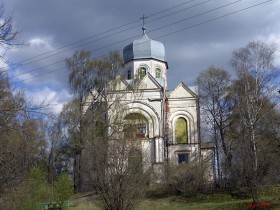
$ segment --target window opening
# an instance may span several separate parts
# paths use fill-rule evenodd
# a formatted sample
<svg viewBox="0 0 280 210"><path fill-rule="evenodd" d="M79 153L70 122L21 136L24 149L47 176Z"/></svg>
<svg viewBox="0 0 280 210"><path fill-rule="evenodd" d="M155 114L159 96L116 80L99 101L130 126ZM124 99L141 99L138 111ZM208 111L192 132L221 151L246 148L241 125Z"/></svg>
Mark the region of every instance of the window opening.
<svg viewBox="0 0 280 210"><path fill-rule="evenodd" d="M142 79L145 77L146 73L146 68L142 67L141 66L138 70L139 78Z"/></svg>
<svg viewBox="0 0 280 210"><path fill-rule="evenodd" d="M187 122L185 118L184 118L181 117L176 120L175 130L176 138L176 142L181 144L184 143L188 143L188 129Z"/></svg>
<svg viewBox="0 0 280 210"><path fill-rule="evenodd" d="M178 164L186 164L188 161L188 153L180 153L177 155L178 159Z"/></svg>
<svg viewBox="0 0 280 210"><path fill-rule="evenodd" d="M156 68L156 78L160 78L161 76L161 70L158 68Z"/></svg>
<svg viewBox="0 0 280 210"><path fill-rule="evenodd" d="M123 118L126 120L126 124L124 128L125 135L126 137L135 138L145 138L147 135L148 131L146 118L142 115L137 113L132 113Z"/></svg>
<svg viewBox="0 0 280 210"><path fill-rule="evenodd" d="M130 80L131 78L131 70L128 70L127 75L127 79Z"/></svg>

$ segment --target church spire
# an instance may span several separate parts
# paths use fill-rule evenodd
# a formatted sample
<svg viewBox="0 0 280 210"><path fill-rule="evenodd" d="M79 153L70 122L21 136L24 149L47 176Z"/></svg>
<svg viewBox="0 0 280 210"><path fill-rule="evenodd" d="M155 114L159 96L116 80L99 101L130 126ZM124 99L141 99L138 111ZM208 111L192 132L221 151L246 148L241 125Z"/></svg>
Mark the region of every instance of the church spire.
<svg viewBox="0 0 280 210"><path fill-rule="evenodd" d="M142 19L143 23L142 24L143 35L146 34L145 20L145 19L149 17L145 17L143 13L143 17L139 18Z"/></svg>

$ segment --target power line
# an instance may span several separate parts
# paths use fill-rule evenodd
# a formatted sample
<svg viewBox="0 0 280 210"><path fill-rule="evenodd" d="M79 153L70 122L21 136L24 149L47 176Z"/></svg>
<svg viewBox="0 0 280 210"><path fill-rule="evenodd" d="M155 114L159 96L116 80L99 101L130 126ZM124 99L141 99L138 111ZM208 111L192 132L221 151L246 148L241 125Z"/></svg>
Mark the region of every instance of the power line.
<svg viewBox="0 0 280 210"><path fill-rule="evenodd" d="M153 32L167 27L172 26L175 24L203 15L214 11L231 5L239 2L243 0L239 0L232 2L207 11L194 15L172 23L152 30L149 32ZM127 41L134 38L136 38L140 35L134 35L134 36L121 40L117 42L114 42L110 44L91 50L93 52L109 47L113 46L114 45L119 44L123 42ZM39 70L50 66L56 64L64 62L64 60L56 62L52 64L51 64L28 71L18 74L15 75L9 78L13 78L21 75ZM82 46L90 43L92 42L89 42L82 45L79 46ZM52 54L51 56L45 57L47 58L53 56ZM57 53L53 55L56 55L61 53ZM205 3L209 1L206 1L202 3ZM142 26L140 25L139 25L135 27ZM72 48L70 49L74 49L76 48ZM153 21L148 21L150 22L154 21L152 20ZM70 50L68 49L69 50L64 50L66 51ZM135 28L134 26L133 28ZM42 60L41 58L40 60Z"/></svg>
<svg viewBox="0 0 280 210"><path fill-rule="evenodd" d="M27 59L25 59L17 63L19 65L24 62L27 61L32 60L35 58L41 57L41 56L49 54L55 51L60 50L67 47L72 46L78 43L83 42L85 41L93 38L113 31L124 27L135 23L139 22L139 19L137 19L127 23L110 29L105 31L98 34L95 34L82 39L71 43L57 48L46 52L33 57L31 57ZM160 11L152 14L147 17L152 17L165 12L181 6L192 2L196 0L190 0L185 2L184 2L180 4L174 6ZM209 1L211 0L207 0ZM26 65L25 63L24 65Z"/></svg>
<svg viewBox="0 0 280 210"><path fill-rule="evenodd" d="M46 53L39 55L29 59L27 59L24 61L35 59L33 58L37 58L39 59L37 59L20 65L21 66L27 65L33 63L37 61L43 60L47 58L52 57L59 54L75 49L79 47L84 46L103 39L108 38L115 35L125 32L138 27L142 25L140 24L139 24L132 27L115 32L106 36L101 37L90 41L73 47L58 52L41 58L40 58L37 57L41 57L41 55L45 55L55 51L57 50L50 51ZM150 23L160 19L165 18L171 15L187 10L211 1L212 0L208 0L203 2L202 2L180 10L161 17L159 18L157 18L147 22L148 23ZM105 32L97 35L96 36L107 33ZM62 48L56 48L58 49L62 49L66 47L60 47ZM67 47L72 45L73 44L68 44ZM161 13L164 12L162 11L155 14ZM155 15L156 14L148 16L151 17ZM167 9L163 11L166 11L171 9ZM117 28L115 28L111 30L115 30ZM76 42L74 43L79 43L80 41ZM133 38L135 37L131 37L129 38ZM190 2L189 0L188 3ZM195 0L191 0L193 1ZM185 2L184 4L186 4ZM180 5L182 5L181 3ZM176 7L178 7L177 5ZM172 8L174 8L173 6ZM86 40L85 38L84 40ZM92 37L93 39L93 36Z"/></svg>
<svg viewBox="0 0 280 210"><path fill-rule="evenodd" d="M197 27L201 25L208 24L206 23L212 22L216 20L221 19L228 16L244 11L258 6L262 5L271 1L273 0L268 0L257 4L240 9L226 14L225 15L219 16L215 18L210 19L197 24L192 25L188 27L178 30L175 31L161 36L156 37L155 39L158 39L172 35L176 33L177 33ZM52 73L56 71L59 71L65 68L65 67L58 69L48 72L47 72L43 74L37 75L26 79L20 80L14 83L17 83L32 79L36 77L38 77L46 75Z"/></svg>

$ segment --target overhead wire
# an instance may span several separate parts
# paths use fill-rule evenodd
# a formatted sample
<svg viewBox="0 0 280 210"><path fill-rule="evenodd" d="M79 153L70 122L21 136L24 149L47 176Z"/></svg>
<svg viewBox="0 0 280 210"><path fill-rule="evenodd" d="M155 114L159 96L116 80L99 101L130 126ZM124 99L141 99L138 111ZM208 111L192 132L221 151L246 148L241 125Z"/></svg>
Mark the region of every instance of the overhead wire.
<svg viewBox="0 0 280 210"><path fill-rule="evenodd" d="M38 61L43 60L47 58L52 57L59 54L75 49L79 47L84 46L103 39L108 38L115 35L125 32L138 27L142 25L143 24L139 24L132 27L118 31L108 35L98 38L82 44L69 48L47 56L45 57L39 58L35 60L25 63L24 63L19 66L24 66L35 62ZM147 23L150 23L160 19L165 18L171 15L187 10L211 1L212 0L206 0L206 1L196 4L186 8L180 10L161 17L159 18L154 19L150 21L147 21ZM40 57L40 55L32 58L31 57L30 60L37 57ZM148 16L149 17L155 16L155 14ZM106 33L104 31L104 33L100 33L99 35L104 34ZM73 44L70 44L66 46L70 46ZM59 48L61 49L65 48L63 47ZM157 13L163 13L161 12L163 11L159 12ZM24 60L26 61L30 59L28 59ZM133 38L135 37L131 37L129 38ZM50 51L48 52L52 52L54 51ZM165 12L167 10L166 8ZM113 29L114 30L117 28ZM77 43L80 41L76 42ZM47 54L49 53L44 53ZM174 8L173 6L172 8ZM169 8L168 10L170 10ZM42 55L44 54L40 54Z"/></svg>
<svg viewBox="0 0 280 210"><path fill-rule="evenodd" d="M152 32L171 26L172 26L176 24L193 18L209 13L222 8L225 7L226 7L239 2L243 0L238 0L233 2L232 2L204 12L191 16L164 26L151 30L149 31ZM105 48L110 47L114 45L119 44L126 41L136 38L140 35L137 34L128 38L126 38L117 42L114 42L104 46L92 50L90 51L95 52ZM25 74L39 70L56 64L63 63L65 62L65 60L61 60L51 64L46 65L42 67L37 68L24 72L12 76L9 78L14 78L19 76ZM149 23L159 19L158 17L157 19L146 22ZM89 42L79 46L82 46L90 43L92 42ZM191 7L196 6L202 4L200 3L200 4L194 5ZM210 0L203 2L202 3L205 3L209 1ZM190 7L186 8L184 9L187 9L192 8ZM140 26L142 25L138 25L136 27ZM182 11L181 9L180 11ZM133 28L135 28L134 26ZM96 41L95 39L94 41ZM73 49L75 49L74 47ZM66 51L68 51L67 49ZM58 52L57 54L59 54Z"/></svg>
<svg viewBox="0 0 280 210"><path fill-rule="evenodd" d="M71 43L57 48L43 53L29 58L23 60L17 63L19 65L26 61L31 60L35 58L40 57L44 55L46 55L55 51L60 50L62 49L76 44L93 38L99 36L113 31L124 27L135 23L139 22L140 19L137 19L132 21L116 27L112 28L100 33L91 35L87 37L77 41ZM169 8L153 13L147 17L152 17L165 12L181 6L192 2L197 0L190 0L185 2L184 2ZM210 0L209 0L205 2L212 1Z"/></svg>
<svg viewBox="0 0 280 210"><path fill-rule="evenodd" d="M187 27L179 30L156 37L155 39L158 39L172 35L176 33L177 33L194 28L198 26L203 25L207 23L212 22L216 20L221 19L228 16L244 11L258 6L262 5L271 1L273 0L268 0L266 1L260 2L260 3L249 6L232 12L219 16L215 18L210 19ZM59 71L66 68L64 67L59 69L58 69L48 72L38 75L26 79L20 80L19 80L13 83L17 83L25 81L38 77L46 75L52 73L56 71ZM108 55L107 53L106 55L102 55L102 57ZM120 41L123 42L124 40ZM112 43L115 44L117 43Z"/></svg>

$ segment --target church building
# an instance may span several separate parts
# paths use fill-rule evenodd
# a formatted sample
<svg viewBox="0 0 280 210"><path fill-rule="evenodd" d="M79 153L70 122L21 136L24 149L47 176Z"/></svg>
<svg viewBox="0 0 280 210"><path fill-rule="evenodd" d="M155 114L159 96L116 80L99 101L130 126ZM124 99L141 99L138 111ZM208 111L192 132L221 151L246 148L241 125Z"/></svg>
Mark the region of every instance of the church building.
<svg viewBox="0 0 280 210"><path fill-rule="evenodd" d="M138 132L143 134L142 144L146 154L142 157L149 158L148 162L152 165L168 161L177 164L185 163L199 158L201 152L200 147L199 124L199 102L197 92L197 88L193 87L188 87L182 82L173 90L170 91L166 88L168 83L167 78L168 65L165 54L165 48L162 43L149 38L143 28L143 34L141 38L136 40L124 47L123 52L124 67L123 78L125 78L123 82L123 88L131 83L135 78L140 79L139 89L142 91L141 97L137 98L137 101L131 101L128 105L128 114L136 114L140 116L144 123L139 127Z"/></svg>
<svg viewBox="0 0 280 210"><path fill-rule="evenodd" d="M167 77L168 69L168 64L163 43L150 39L146 33L144 26L142 37L125 46L123 50L123 54L124 66L122 70L122 75L118 78L120 82L115 89L116 94L119 92L126 92L125 99L120 103L125 103L125 114L123 118L124 122L135 125L133 136L127 134L128 138L134 137L139 143L139 149L143 162L143 168L153 168L154 171L160 171L161 165L167 161L174 164L186 164L191 161L199 160L203 156L211 154L212 150L201 148L200 131L200 109L199 104L198 91L196 87L188 87L182 82L173 90L167 90L168 81ZM138 79L137 91L141 93L138 97L134 97L134 91L128 91L130 86ZM209 175L213 174L213 168L209 167Z"/></svg>

